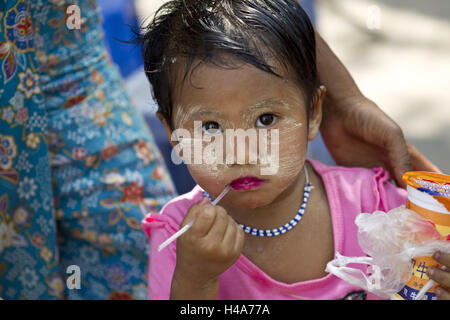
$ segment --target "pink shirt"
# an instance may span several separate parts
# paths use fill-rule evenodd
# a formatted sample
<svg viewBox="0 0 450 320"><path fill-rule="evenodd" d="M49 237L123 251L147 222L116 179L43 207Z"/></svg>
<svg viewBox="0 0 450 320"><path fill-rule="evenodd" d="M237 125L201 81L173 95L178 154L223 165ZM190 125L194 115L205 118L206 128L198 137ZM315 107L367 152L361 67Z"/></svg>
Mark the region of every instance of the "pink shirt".
<svg viewBox="0 0 450 320"><path fill-rule="evenodd" d="M359 213L371 213L377 210L387 211L405 204L407 195L405 190L396 187L388 181L389 177L388 173L381 168L371 169L335 167L330 167L316 161L309 160L322 179L328 196L333 228L335 251L345 256L366 256L359 246L357 239L357 228L354 221ZM325 299L360 298L364 295L359 288L351 285L331 274L322 278L290 284L283 283L273 279L260 269L242 254L239 259L226 271L219 278L220 285L218 295L219 299L242 300L316 299ZM148 299L169 299L171 282L176 262L176 240L159 253L157 247L165 240L177 231L189 208L202 199L202 190L197 184L191 192L177 197L166 204L159 213L150 213L143 219L143 228L149 238L151 247L148 280ZM377 298L369 293L367 298ZM364 266L353 265L363 270Z"/></svg>

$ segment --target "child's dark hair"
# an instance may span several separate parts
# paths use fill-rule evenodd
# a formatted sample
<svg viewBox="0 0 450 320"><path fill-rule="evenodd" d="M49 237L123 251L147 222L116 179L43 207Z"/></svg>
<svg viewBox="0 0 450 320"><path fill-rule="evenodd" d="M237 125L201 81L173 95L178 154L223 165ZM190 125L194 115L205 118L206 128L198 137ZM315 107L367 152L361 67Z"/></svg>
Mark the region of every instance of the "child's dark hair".
<svg viewBox="0 0 450 320"><path fill-rule="evenodd" d="M280 77L268 63L269 58L274 59L294 78L304 91L308 107L314 97L315 90L319 84L316 62L315 39L314 30L308 17L296 0L174 0L166 3L157 11L154 18L144 30L138 41L143 45L142 50L146 74L153 88L153 96L159 106L159 111L172 129L172 102L171 89L175 79L171 79L171 66L178 57L184 57L187 61L184 80L191 70L195 59L199 59L202 63L211 63L226 68L232 67L228 59L222 58L229 55L244 63L248 63L262 70Z"/></svg>

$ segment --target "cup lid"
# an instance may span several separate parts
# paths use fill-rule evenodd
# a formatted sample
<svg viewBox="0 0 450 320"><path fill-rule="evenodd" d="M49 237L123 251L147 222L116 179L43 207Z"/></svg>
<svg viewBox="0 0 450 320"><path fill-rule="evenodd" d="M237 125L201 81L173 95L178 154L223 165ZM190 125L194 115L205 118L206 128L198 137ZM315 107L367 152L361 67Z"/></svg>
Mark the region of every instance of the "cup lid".
<svg viewBox="0 0 450 320"><path fill-rule="evenodd" d="M420 171L412 171L404 174L402 178L407 185L419 191L424 192L430 195L435 199L445 206L448 211L450 211L450 175Z"/></svg>

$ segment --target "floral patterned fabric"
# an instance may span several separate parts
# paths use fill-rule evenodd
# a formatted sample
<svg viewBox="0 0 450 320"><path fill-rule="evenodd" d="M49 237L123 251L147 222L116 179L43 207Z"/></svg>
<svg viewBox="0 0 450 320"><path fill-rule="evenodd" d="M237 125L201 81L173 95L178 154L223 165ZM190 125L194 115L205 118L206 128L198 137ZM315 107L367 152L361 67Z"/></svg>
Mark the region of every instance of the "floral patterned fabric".
<svg viewBox="0 0 450 320"><path fill-rule="evenodd" d="M146 299L147 241L139 223L147 211L159 211L165 203L176 195L173 185L151 134L124 90L118 70L110 61L104 45L99 8L94 0L78 0L82 21L80 30L70 30L66 25L66 8L74 2L70 0L2 0L0 6L0 298L11 299ZM66 271L70 265L77 265L81 273L81 289L70 289L65 282L71 274Z"/></svg>

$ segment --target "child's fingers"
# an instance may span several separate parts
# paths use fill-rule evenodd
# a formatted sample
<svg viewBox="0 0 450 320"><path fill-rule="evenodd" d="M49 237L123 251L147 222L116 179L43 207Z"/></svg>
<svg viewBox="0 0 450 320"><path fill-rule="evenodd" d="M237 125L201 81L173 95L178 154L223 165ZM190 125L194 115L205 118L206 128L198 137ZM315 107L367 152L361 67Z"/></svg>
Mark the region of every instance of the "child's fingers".
<svg viewBox="0 0 450 320"><path fill-rule="evenodd" d="M215 220L213 224L209 230L206 236L208 242L209 241L215 243L221 243L225 234L227 228L228 220L228 215L225 209L221 208L223 207L216 206L215 209L216 209L216 213Z"/></svg>
<svg viewBox="0 0 450 320"><path fill-rule="evenodd" d="M231 247L229 248L234 249L234 244L237 233L236 223L234 221L231 217L228 217L228 221L227 226L224 237L222 243L225 245L223 246Z"/></svg>
<svg viewBox="0 0 450 320"><path fill-rule="evenodd" d="M195 234L199 237L204 237L209 231L213 225L216 217L216 211L215 207L210 205L206 205L205 207L201 207L198 211L196 211L195 217L195 221L192 226L190 232L191 234Z"/></svg>
<svg viewBox="0 0 450 320"><path fill-rule="evenodd" d="M200 201L191 206L186 215L183 221L180 226L180 228L181 228L187 224L193 219L194 219L198 211L210 201L206 198L202 198Z"/></svg>
<svg viewBox="0 0 450 320"><path fill-rule="evenodd" d="M235 239L234 248L235 252L237 252L241 253L243 249L245 237L245 235L244 231L241 226L240 226L236 224L236 235Z"/></svg>

